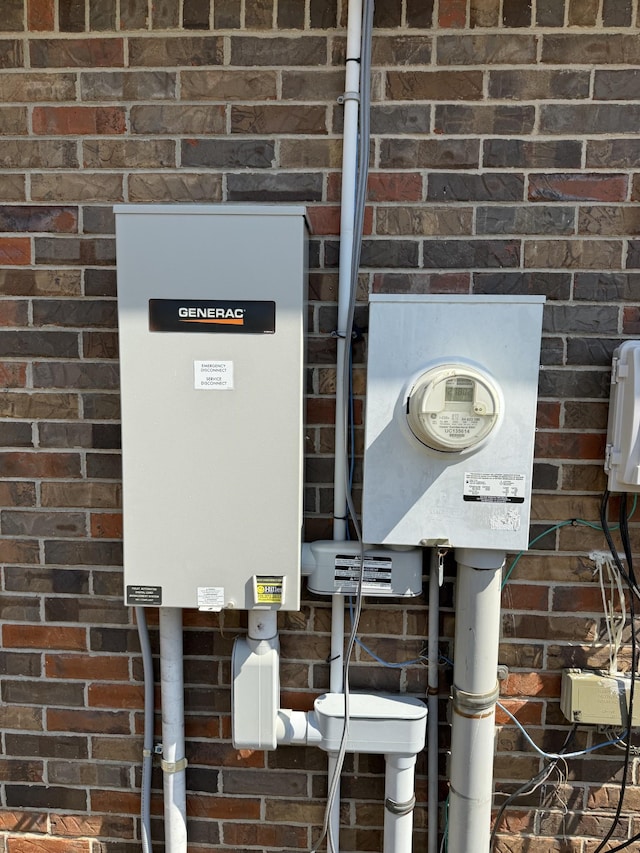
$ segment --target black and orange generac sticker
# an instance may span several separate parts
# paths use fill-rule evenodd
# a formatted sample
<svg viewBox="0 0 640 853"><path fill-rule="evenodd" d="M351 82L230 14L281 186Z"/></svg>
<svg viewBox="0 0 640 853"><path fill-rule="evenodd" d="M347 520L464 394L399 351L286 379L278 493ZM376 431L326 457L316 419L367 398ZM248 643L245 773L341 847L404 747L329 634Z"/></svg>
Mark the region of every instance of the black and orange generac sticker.
<svg viewBox="0 0 640 853"><path fill-rule="evenodd" d="M149 299L149 330L153 332L181 332L243 334L273 334L275 330L275 301L237 301Z"/></svg>

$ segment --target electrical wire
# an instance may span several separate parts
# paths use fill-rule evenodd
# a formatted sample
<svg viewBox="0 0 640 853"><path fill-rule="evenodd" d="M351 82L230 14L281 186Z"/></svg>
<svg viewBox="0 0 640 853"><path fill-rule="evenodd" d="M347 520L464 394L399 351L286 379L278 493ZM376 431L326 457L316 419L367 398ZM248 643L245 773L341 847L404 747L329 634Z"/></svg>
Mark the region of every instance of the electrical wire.
<svg viewBox="0 0 640 853"><path fill-rule="evenodd" d="M448 846L448 828L449 806L449 796L447 796L445 803L445 821L442 839L440 847L440 853L446 853Z"/></svg>
<svg viewBox="0 0 640 853"><path fill-rule="evenodd" d="M562 761L564 763L567 756L566 751L574 738L577 730L577 725L574 725L568 734L560 750L549 759L550 763L544 766L540 771L511 794L507 798L502 804L496 816L493 826L490 838L490 849L493 849L498 829L503 815L505 811L512 802L520 796L532 793L541 785L544 784L557 767L558 763ZM512 717L518 726L522 728L520 723Z"/></svg>
<svg viewBox="0 0 640 853"><path fill-rule="evenodd" d="M608 506L610 495L608 489L604 494L600 505L600 525L581 519L571 519L552 526L531 540L528 546L530 548L550 533L569 525L579 525L603 531L618 576L624 580L630 592L629 601L629 614L631 625L631 652L630 685L627 713L627 727L620 736L580 753L570 754L555 754L545 753L539 749L516 719L504 706L500 706L519 727L535 750L547 760L575 757L605 746L623 744L625 752L623 764L623 773L617 807L612 823L607 833L593 853L602 853L620 820L625 795L632 748L631 743L631 734L637 663L637 641L635 629L635 597L640 598L640 591L634 571L628 523L637 509L638 495L634 495L633 505L627 514L627 496L623 493L620 503L619 523L611 527L608 522ZM623 565L612 536L613 530L619 530L627 564L627 571ZM515 558L503 580L502 589L506 585L518 562L525 552L523 549ZM609 848L608 853L627 849L630 844L640 839L640 832L615 848ZM499 818L509 801L503 805L496 821L491 838L493 843ZM624 608L624 594L619 586L621 607ZM616 638L620 632L610 632L610 637ZM605 602L605 614L608 620L610 615ZM613 667L615 658L610 662Z"/></svg>
<svg viewBox="0 0 640 853"><path fill-rule="evenodd" d="M517 564L526 551L532 547L538 542L549 534L557 530L570 525L578 525L604 531L602 523L599 525L580 518L576 518L563 521L550 527L541 533L529 542L527 548L520 551L516 556L503 579L501 588L505 587ZM636 493L629 515L624 517L627 523L633 516L636 510L638 502L638 495ZM606 528L612 531L619 529L620 525ZM635 584L636 589L638 584Z"/></svg>
<svg viewBox="0 0 640 853"><path fill-rule="evenodd" d="M356 636L355 643L369 655L374 660L387 668L395 668L399 669L408 666L420 664L425 665L427 661L426 655L422 654L417 659L399 662L390 662L385 660L379 656L369 648ZM351 621L353 622L354 613L353 610L353 597L349 596L349 608Z"/></svg>
<svg viewBox="0 0 640 853"><path fill-rule="evenodd" d="M606 747L614 745L622 741L624 735L595 745L572 753L549 753L541 749L533 740L524 727L502 703L496 702L497 706L514 722L524 736L527 741L538 754L542 757L549 760L579 758Z"/></svg>
<svg viewBox="0 0 640 853"><path fill-rule="evenodd" d="M624 551L627 562L628 572L625 572L608 524L608 505L610 494L606 489L602 499L600 513L601 525L615 564L618 570L627 583L632 593L629 597L629 607L631 627L631 653L630 684L627 714L626 744L623 765L623 770L617 806L613 819L608 831L593 853L601 853L612 836L620 820L625 796L631 756L631 730L633 722L633 716L637 658L637 644L635 628L635 606L633 593L637 594L637 585L634 573L632 553L626 514L626 493L621 499L620 506L619 527ZM640 833L635 839L629 839L627 843L614 849L622 850L639 837Z"/></svg>
<svg viewBox="0 0 640 853"><path fill-rule="evenodd" d="M614 675L618 674L618 656L623 640L623 633L627 617L627 613L624 590L621 577L610 555L596 554L592 555L598 576L608 641L609 655L609 674ZM617 593L620 612L616 617L615 599ZM607 577L605 581L605 569Z"/></svg>
<svg viewBox="0 0 640 853"><path fill-rule="evenodd" d="M361 251L369 161L370 133L371 78L371 52L373 25L374 0L364 0L362 11L362 22L360 56L360 88L358 164L356 182L352 260L350 274L350 288L347 320L344 332L346 340L345 355L342 365L338 364L336 369L343 371L343 386L345 395L350 395L352 366L351 351ZM348 739L350 710L349 669L355 643L362 606L365 561L362 534L353 499L350 465L345 467L345 486L347 509L360 549L360 563L354 616L343 660L344 722L341 740L328 793L322 833L311 853L316 853L325 837L328 837L329 845L333 852L337 850L330 819L338 793L340 780ZM346 442L349 404L345 398L343 409L345 419L344 432ZM348 447L335 447L335 452L348 455Z"/></svg>

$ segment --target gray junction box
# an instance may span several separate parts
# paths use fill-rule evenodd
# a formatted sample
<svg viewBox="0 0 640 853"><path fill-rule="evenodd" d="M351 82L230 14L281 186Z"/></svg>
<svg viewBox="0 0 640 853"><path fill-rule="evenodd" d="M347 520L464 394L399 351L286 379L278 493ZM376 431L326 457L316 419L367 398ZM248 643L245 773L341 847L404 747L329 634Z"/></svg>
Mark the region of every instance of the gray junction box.
<svg viewBox="0 0 640 853"><path fill-rule="evenodd" d="M116 221L122 410L125 601L130 605L183 607L207 610L261 608L295 610L299 608L303 437L303 354L307 263L307 232L304 208L291 206L223 205L120 205L115 207Z"/></svg>
<svg viewBox="0 0 640 853"><path fill-rule="evenodd" d="M518 551L528 546L532 470L542 316L544 297L375 295L371 298L370 313L363 500L363 540L380 545L430 545Z"/></svg>

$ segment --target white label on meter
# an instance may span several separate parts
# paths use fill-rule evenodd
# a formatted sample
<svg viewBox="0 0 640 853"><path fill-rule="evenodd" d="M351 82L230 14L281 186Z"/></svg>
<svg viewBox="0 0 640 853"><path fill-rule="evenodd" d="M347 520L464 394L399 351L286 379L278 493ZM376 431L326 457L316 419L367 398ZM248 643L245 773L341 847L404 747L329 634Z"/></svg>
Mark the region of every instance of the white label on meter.
<svg viewBox="0 0 640 853"><path fill-rule="evenodd" d="M233 369L233 361L194 361L194 386L196 390L233 390L234 386Z"/></svg>
<svg viewBox="0 0 640 853"><path fill-rule="evenodd" d="M464 500L474 502L507 503L524 503L526 494L526 476L522 474L474 473L465 473L464 486Z"/></svg>
<svg viewBox="0 0 640 853"><path fill-rule="evenodd" d="M365 557L362 589L371 592L386 590L391 591L392 565L392 558L370 557ZM336 555L335 562L335 590L344 593L357 592L360 573L360 556Z"/></svg>

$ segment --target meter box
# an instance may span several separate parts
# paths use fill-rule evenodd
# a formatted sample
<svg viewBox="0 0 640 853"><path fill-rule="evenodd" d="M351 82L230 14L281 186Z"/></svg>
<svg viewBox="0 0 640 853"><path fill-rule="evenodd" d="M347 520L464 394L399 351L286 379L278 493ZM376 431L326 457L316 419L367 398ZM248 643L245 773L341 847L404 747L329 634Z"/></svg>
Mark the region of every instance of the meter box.
<svg viewBox="0 0 640 853"><path fill-rule="evenodd" d="M299 609L302 506L303 376L303 338L305 314L307 234L304 208L289 206L214 205L119 205L115 207L122 402L124 566L126 604L219 610L223 608Z"/></svg>
<svg viewBox="0 0 640 853"><path fill-rule="evenodd" d="M370 309L363 505L363 541L380 545L436 545L517 551L527 547L542 316L544 297L372 295Z"/></svg>

